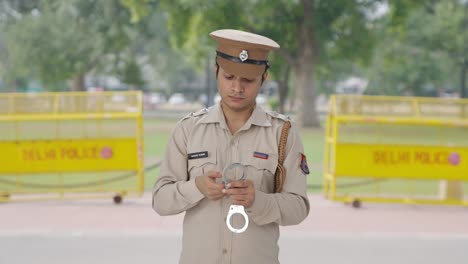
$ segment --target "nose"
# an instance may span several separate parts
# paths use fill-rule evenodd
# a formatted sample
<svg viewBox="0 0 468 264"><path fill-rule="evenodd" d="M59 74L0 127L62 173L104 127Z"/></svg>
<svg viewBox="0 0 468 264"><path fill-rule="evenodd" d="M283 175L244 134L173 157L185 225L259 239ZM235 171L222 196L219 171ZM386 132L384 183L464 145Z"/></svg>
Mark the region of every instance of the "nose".
<svg viewBox="0 0 468 264"><path fill-rule="evenodd" d="M232 90L236 93L243 93L243 89L244 91L242 84L240 80L240 78L237 78L232 81Z"/></svg>

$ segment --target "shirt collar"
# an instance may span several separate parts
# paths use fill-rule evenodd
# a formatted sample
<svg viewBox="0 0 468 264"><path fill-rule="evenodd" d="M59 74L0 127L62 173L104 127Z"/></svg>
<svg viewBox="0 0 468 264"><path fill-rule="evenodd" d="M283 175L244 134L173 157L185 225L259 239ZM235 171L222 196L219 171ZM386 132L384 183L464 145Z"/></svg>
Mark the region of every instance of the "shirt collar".
<svg viewBox="0 0 468 264"><path fill-rule="evenodd" d="M227 128L224 115L221 107L219 103L212 106L208 113L204 115L200 121L202 123L219 123ZM250 127L250 125L264 126L265 127L271 126L271 123L264 109L260 106L256 105L253 112L251 116L246 123L247 127Z"/></svg>
<svg viewBox="0 0 468 264"><path fill-rule="evenodd" d="M249 120L251 120L252 125L262 126L267 127L272 125L269 119L268 120L268 116L264 109L260 106L256 105L256 106Z"/></svg>
<svg viewBox="0 0 468 264"><path fill-rule="evenodd" d="M224 120L224 118L222 115L222 110L219 104L215 104L215 105L209 108L208 112L204 115L202 117L200 120L201 123L217 123L221 122L221 116Z"/></svg>

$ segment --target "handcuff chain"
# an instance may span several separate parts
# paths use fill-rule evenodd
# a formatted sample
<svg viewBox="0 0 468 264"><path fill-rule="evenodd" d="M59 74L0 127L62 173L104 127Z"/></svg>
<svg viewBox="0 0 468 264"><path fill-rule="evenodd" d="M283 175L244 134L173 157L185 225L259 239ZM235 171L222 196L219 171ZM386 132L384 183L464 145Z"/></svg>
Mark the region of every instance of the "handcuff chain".
<svg viewBox="0 0 468 264"><path fill-rule="evenodd" d="M249 224L249 220L247 214L245 213L244 206L240 205L230 205L229 211L227 216L226 219L226 225L228 226L229 230L233 232L234 233L240 233L244 232L247 228ZM223 182L226 184L230 182L232 182L226 177L227 173L226 172L231 169L238 167L242 167L242 174L240 178L238 180L236 177L236 181L245 179L246 175L245 170L246 168L247 167L239 163L231 163L230 165L225 167L223 171ZM231 224L231 217L235 214L241 214L244 218L245 223L243 227L239 229L234 228Z"/></svg>

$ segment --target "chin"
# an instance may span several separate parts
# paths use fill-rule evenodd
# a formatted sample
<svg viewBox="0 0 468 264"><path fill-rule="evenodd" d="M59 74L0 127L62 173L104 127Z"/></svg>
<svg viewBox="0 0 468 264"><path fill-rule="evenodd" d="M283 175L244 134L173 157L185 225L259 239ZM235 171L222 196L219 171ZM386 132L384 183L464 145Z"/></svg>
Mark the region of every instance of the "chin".
<svg viewBox="0 0 468 264"><path fill-rule="evenodd" d="M229 108L230 108L234 111L243 111L247 110L252 109L256 106L255 105L245 104L240 105L238 104L231 104L227 106L229 106Z"/></svg>

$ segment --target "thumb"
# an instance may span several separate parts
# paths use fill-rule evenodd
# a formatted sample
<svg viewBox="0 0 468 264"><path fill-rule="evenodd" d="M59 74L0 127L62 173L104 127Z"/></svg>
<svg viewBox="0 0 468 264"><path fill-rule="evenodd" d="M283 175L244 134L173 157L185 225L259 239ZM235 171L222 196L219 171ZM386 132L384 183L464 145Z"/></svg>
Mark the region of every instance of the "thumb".
<svg viewBox="0 0 468 264"><path fill-rule="evenodd" d="M216 171L209 171L207 175L210 178L214 180L218 178L221 178L221 173Z"/></svg>

